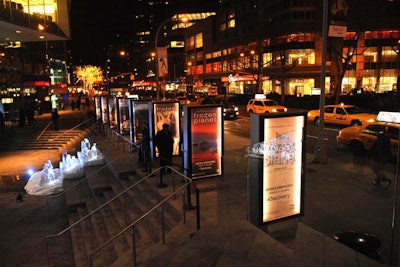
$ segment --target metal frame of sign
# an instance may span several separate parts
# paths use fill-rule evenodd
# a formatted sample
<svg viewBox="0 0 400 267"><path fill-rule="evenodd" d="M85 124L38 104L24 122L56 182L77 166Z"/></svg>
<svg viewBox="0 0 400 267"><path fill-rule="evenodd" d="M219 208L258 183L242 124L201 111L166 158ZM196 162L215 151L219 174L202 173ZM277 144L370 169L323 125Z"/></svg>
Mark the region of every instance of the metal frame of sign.
<svg viewBox="0 0 400 267"><path fill-rule="evenodd" d="M220 176L223 174L223 154L224 150L223 119L223 105L208 105L206 106L183 106L184 116L183 147L183 163L185 175L193 179L205 178L209 177Z"/></svg>
<svg viewBox="0 0 400 267"><path fill-rule="evenodd" d="M304 173L306 156L305 146L306 134L307 112L301 111L292 111L294 112L259 114L251 114L251 143L248 151L249 161L249 220L256 226L303 215L304 211Z"/></svg>
<svg viewBox="0 0 400 267"><path fill-rule="evenodd" d="M150 113L151 114L150 118L151 120L149 124L150 130L151 139L150 144L150 148L152 152L152 158L158 157L158 150L155 145L153 140L158 131L162 129L162 125L165 123L169 124L174 140L173 156L180 155L181 135L181 120L180 103L177 101L161 101L159 102L152 102Z"/></svg>

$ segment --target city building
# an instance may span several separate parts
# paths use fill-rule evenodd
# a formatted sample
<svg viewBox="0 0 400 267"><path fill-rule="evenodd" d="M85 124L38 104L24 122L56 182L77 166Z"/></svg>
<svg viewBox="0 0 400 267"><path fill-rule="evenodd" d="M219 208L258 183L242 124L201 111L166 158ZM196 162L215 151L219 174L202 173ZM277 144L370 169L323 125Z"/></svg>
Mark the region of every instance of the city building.
<svg viewBox="0 0 400 267"><path fill-rule="evenodd" d="M134 34L133 35L132 46L133 50L132 54L134 71L137 80L145 79L154 76L155 70L154 54L156 45L155 40L159 40L157 46L162 47L167 47L169 55L168 67L170 76L169 79L173 80L185 75L185 68L183 64L183 32L178 30L188 27L195 21L203 19L217 11L219 0L210 0L206 1L200 0L187 1L183 0L161 1L162 0L150 1L134 0L134 21L132 26ZM184 22L181 20L184 16L188 20ZM155 36L158 31L158 37Z"/></svg>
<svg viewBox="0 0 400 267"><path fill-rule="evenodd" d="M326 15L327 25L326 47L323 46L323 1L291 1L223 0L220 4L217 14L186 29L185 34L185 58L188 77L193 77L194 85L218 86L220 93L238 94L273 93L284 95L311 95L321 87L321 62L324 48L326 52L326 64L325 89L327 93L333 94L350 93L353 88L361 88L378 93L397 90L400 64L399 56L400 36L400 1L347 1L329 1Z"/></svg>
<svg viewBox="0 0 400 267"><path fill-rule="evenodd" d="M5 107L10 106L16 109L22 106L27 98L33 98L33 101L49 101L49 94L56 92L66 92L69 77L67 72L65 54L65 42L70 37L68 0L0 0L0 97ZM6 112L6 116L11 115L12 111Z"/></svg>

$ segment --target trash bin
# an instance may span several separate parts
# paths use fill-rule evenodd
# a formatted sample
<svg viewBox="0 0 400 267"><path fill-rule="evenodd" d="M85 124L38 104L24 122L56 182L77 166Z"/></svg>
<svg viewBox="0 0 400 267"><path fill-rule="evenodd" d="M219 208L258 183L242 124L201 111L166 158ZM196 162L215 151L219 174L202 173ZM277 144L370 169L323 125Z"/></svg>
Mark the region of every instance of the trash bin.
<svg viewBox="0 0 400 267"><path fill-rule="evenodd" d="M381 244L381 240L375 235L370 233L362 233L350 230L343 231L333 234L333 238L343 244L370 258L380 262L382 261L380 249Z"/></svg>

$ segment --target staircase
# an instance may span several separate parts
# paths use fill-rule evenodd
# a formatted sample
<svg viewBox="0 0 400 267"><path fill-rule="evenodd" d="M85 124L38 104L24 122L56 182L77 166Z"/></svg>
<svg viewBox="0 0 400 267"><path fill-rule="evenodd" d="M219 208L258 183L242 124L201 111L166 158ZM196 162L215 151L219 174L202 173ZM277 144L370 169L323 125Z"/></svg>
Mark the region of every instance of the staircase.
<svg viewBox="0 0 400 267"><path fill-rule="evenodd" d="M80 180L64 180L65 194L65 200L67 208L70 228L65 233L47 239L59 239L64 235L70 234L72 242L75 266L89 266L88 255L107 242L110 243L93 255L93 266L132 266L133 258L133 236L135 240L135 251L138 258L142 256L150 247L163 241L162 228L163 224L165 233L169 232L176 226L182 222L182 215L170 200L147 216L142 218L147 213L159 203L164 198L155 185L156 181L154 176L141 177L137 174L123 175L124 179L116 179L108 165L85 167L85 177ZM128 226L137 220L133 230ZM55 259L50 254L54 253L49 249L49 259Z"/></svg>

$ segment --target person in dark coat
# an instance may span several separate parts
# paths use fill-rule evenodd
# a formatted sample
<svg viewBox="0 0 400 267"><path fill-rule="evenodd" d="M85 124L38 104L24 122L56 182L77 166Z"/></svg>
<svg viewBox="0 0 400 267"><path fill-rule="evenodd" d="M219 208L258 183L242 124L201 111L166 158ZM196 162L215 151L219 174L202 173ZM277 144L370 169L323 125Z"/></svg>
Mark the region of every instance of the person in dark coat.
<svg viewBox="0 0 400 267"><path fill-rule="evenodd" d="M51 114L51 118L53 122L54 126L54 128L57 132L58 131L58 127L59 115L57 109L54 109Z"/></svg>
<svg viewBox="0 0 400 267"><path fill-rule="evenodd" d="M169 125L165 123L162 126L162 130L158 131L155 137L155 143L158 149L159 153L159 161L160 167L171 166L172 162L173 146L174 142L171 131L169 129ZM165 168L163 172L161 173L165 173Z"/></svg>
<svg viewBox="0 0 400 267"><path fill-rule="evenodd" d="M386 163L390 160L391 151L390 148L390 139L386 136L386 132L383 128L378 134L377 138L374 142L372 146L370 151L371 167L377 178L372 182L375 185L379 185L383 180L388 182L387 188L390 184L392 182L385 176L384 171Z"/></svg>

